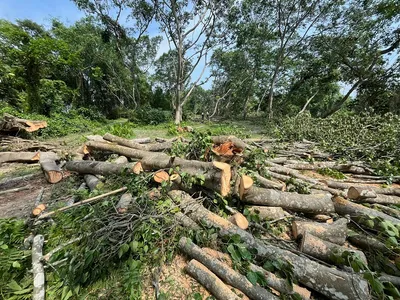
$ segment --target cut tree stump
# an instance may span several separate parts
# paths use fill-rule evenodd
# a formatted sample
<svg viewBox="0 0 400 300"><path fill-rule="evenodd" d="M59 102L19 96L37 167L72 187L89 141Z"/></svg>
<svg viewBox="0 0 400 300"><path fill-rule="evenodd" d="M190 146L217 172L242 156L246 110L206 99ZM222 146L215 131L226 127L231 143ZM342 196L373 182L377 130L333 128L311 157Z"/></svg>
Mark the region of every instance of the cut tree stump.
<svg viewBox="0 0 400 300"><path fill-rule="evenodd" d="M160 171L155 172L153 176L153 180L158 183L166 182L169 181L170 176L169 175L166 171L162 170L158 170Z"/></svg>
<svg viewBox="0 0 400 300"><path fill-rule="evenodd" d="M286 210L306 213L319 214L325 214L334 212L334 208L330 194L300 194L292 193L260 188L253 186L244 192L242 201L246 203L258 205L271 206L275 207L278 206Z"/></svg>
<svg viewBox="0 0 400 300"><path fill-rule="evenodd" d="M263 288L257 285L253 285L246 277L238 273L228 266L211 256L207 254L199 247L195 244L188 238L182 237L179 242L179 248L187 255L193 258L201 263L206 267L212 272L214 273L228 284L238 289L251 299L258 300L263 300L278 299L278 298Z"/></svg>
<svg viewBox="0 0 400 300"><path fill-rule="evenodd" d="M186 272L195 279L203 286L214 296L219 300L241 300L235 293L230 290L228 286L223 283L218 277L197 260L193 259L188 264L185 268Z"/></svg>
<svg viewBox="0 0 400 300"><path fill-rule="evenodd" d="M43 252L44 236L42 235L36 235L33 240L32 247L32 263L33 281L33 285L32 300L45 300L45 276L44 269L42 261L43 256Z"/></svg>
<svg viewBox="0 0 400 300"><path fill-rule="evenodd" d="M276 207L256 206L250 206L246 208L248 209L248 211L252 214L256 214L259 216L260 220L271 220L280 219L286 217L290 217L291 215L280 207Z"/></svg>
<svg viewBox="0 0 400 300"><path fill-rule="evenodd" d="M218 235L222 237L230 237L237 234L249 249L256 249L260 258L267 257L271 260L281 260L290 262L292 264L294 277L298 279L299 282L331 299L355 299L364 300L370 298L368 285L367 281L356 274L352 274L325 266L307 258L295 254L289 250L285 250L271 244L264 243L248 232L242 230L225 219L211 212L186 193L181 191L174 190L168 193L172 199L177 199L181 207L188 216L198 223L203 223L207 226L218 228Z"/></svg>
<svg viewBox="0 0 400 300"><path fill-rule="evenodd" d="M321 260L329 263L336 264L337 260L335 257L340 257L345 251L353 253L359 257L367 266L368 264L365 254L362 251L356 250L341 246L319 238L306 231L303 235L302 240L300 246L300 251Z"/></svg>
<svg viewBox="0 0 400 300"><path fill-rule="evenodd" d="M244 230L245 230L249 227L249 223L246 217L242 214L238 212L231 216L227 219L235 225Z"/></svg>
<svg viewBox="0 0 400 300"><path fill-rule="evenodd" d="M47 122L45 121L35 121L18 118L9 114L5 113L2 120L0 120L0 131L7 132L15 132L19 131L32 132L39 130L39 129L47 127Z"/></svg>
<svg viewBox="0 0 400 300"><path fill-rule="evenodd" d="M294 238L296 238L301 235L303 235L307 232L326 241L328 241L342 246L345 242L347 234L347 225L348 221L344 217L331 224L314 222L302 221L292 221L292 230Z"/></svg>

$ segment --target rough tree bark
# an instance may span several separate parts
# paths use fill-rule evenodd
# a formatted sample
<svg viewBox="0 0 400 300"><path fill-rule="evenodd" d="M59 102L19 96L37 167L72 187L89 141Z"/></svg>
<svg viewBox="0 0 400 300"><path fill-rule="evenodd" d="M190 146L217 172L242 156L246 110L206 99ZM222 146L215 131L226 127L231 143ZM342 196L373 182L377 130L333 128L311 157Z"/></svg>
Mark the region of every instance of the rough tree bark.
<svg viewBox="0 0 400 300"><path fill-rule="evenodd" d="M29 163L38 162L40 158L40 152L0 152L0 163L13 162Z"/></svg>
<svg viewBox="0 0 400 300"><path fill-rule="evenodd" d="M276 207L256 206L251 206L246 208L251 212L249 213L256 214L259 216L260 220L271 220L278 219L286 217L290 217L291 215L285 211L280 207Z"/></svg>
<svg viewBox="0 0 400 300"><path fill-rule="evenodd" d="M49 183L57 183L62 180L63 176L63 174L62 170L59 165L55 161L59 159L56 153L48 152L46 153L40 153L40 164L43 171L45 175L46 179Z"/></svg>
<svg viewBox="0 0 400 300"><path fill-rule="evenodd" d="M107 133L103 136L104 140L105 140L119 144L119 145L135 149L146 151L154 151L154 152L167 150L172 148L173 142L170 142L172 141L162 143L150 144L141 144L131 140L120 137Z"/></svg>
<svg viewBox="0 0 400 300"><path fill-rule="evenodd" d="M33 285L32 300L45 300L45 276L44 269L42 261L43 256L43 252L44 236L42 235L36 235L33 240L32 249L32 261L33 281Z"/></svg>

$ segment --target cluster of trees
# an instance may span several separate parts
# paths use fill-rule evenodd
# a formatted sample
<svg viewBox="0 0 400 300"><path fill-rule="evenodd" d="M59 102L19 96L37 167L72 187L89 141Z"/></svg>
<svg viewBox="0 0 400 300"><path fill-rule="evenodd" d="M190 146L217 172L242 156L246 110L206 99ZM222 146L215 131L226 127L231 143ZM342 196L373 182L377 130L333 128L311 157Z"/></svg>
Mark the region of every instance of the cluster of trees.
<svg viewBox="0 0 400 300"><path fill-rule="evenodd" d="M207 110L212 115L231 115L266 112L270 118L285 115L295 115L309 110L313 116L325 117L342 108L358 110L372 109L377 112L400 111L400 3L395 0L298 0L294 1L276 0L245 0L241 1L217 0L190 1L186 0L73 0L86 14L86 18L69 27L55 20L49 29L28 20L13 22L0 20L0 100L23 109L49 115L54 111L75 107L86 107L100 112L109 117L115 117L127 110L135 110L145 105L173 111L176 123L181 122L184 109L196 113ZM169 51L157 58L158 46L162 37L168 41ZM159 27L159 36L149 36L149 27ZM212 87L206 91L201 85L212 79Z"/></svg>

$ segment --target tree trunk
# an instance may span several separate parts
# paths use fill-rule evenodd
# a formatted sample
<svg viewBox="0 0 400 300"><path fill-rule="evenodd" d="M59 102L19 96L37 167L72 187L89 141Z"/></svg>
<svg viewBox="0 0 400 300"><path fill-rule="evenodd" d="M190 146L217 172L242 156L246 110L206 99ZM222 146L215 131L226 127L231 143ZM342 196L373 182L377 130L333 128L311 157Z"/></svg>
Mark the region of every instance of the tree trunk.
<svg viewBox="0 0 400 300"><path fill-rule="evenodd" d="M182 251L189 256L200 262L212 272L222 279L228 284L240 290L251 299L258 300L262 300L279 299L263 288L257 285L253 285L246 277L236 272L230 267L211 256L205 253L201 248L196 245L188 238L182 237L179 242L179 246Z"/></svg>
<svg viewBox="0 0 400 300"><path fill-rule="evenodd" d="M44 269L42 261L43 255L43 249L44 239L43 235L36 235L33 240L32 249L32 261L33 281L33 285L32 300L45 300L45 276Z"/></svg>
<svg viewBox="0 0 400 300"><path fill-rule="evenodd" d="M326 296L331 299L355 299L364 300L370 298L369 294L368 283L358 275L345 272L327 267L309 259L295 254L289 251L270 244L266 244L256 238L251 234L239 228L223 218L209 211L187 194L181 191L170 191L169 196L173 199L177 199L180 203L181 208L185 210L189 217L201 224L204 223L208 226L214 227L218 229L218 234L222 237L230 237L237 234L249 249L253 249L257 250L257 255L262 258L267 258L271 260L281 260L290 262L293 266L294 277L301 283L310 288Z"/></svg>
<svg viewBox="0 0 400 300"><path fill-rule="evenodd" d="M356 250L341 246L319 238L306 231L303 235L302 240L300 246L300 251L323 261L337 265L336 261L337 261L336 257L340 257L346 251L354 253L359 256L364 263L368 266L368 263L365 255L362 251Z"/></svg>
<svg viewBox="0 0 400 300"><path fill-rule="evenodd" d="M84 177L86 184L88 187L91 192L97 188L98 188L102 185L101 181L95 176L90 174L85 174Z"/></svg>
<svg viewBox="0 0 400 300"><path fill-rule="evenodd" d="M38 162L40 158L40 152L0 152L0 163L13 162L29 163Z"/></svg>
<svg viewBox="0 0 400 300"><path fill-rule="evenodd" d="M373 204L372 207L373 208L380 211L384 212L384 213L389 215L398 219L400 219L400 210L398 209L393 208L385 206L386 205L377 204Z"/></svg>
<svg viewBox="0 0 400 300"><path fill-rule="evenodd" d="M369 189L364 189L360 187L351 187L348 189L347 196L349 199L358 200L364 200L370 198L376 198L377 196L377 195L373 190Z"/></svg>
<svg viewBox="0 0 400 300"><path fill-rule="evenodd" d="M250 146L245 143L240 139L234 136L226 136L220 135L222 136L215 136L211 137L213 143L217 145L223 144L227 142L232 142L235 147L238 148L245 150L246 148L250 148Z"/></svg>
<svg viewBox="0 0 400 300"><path fill-rule="evenodd" d="M240 300L240 298L227 287L219 278L202 264L197 261L193 259L189 263L185 268L185 271L202 285L214 296L219 300Z"/></svg>
<svg viewBox="0 0 400 300"><path fill-rule="evenodd" d="M122 146L145 151L155 151L155 152L167 150L172 148L173 142L171 141L162 143L150 144L141 144L131 140L120 137L107 133L103 136L104 140L114 142Z"/></svg>
<svg viewBox="0 0 400 300"><path fill-rule="evenodd" d="M356 233L352 231L349 231L348 237L348 241L353 245L366 251L371 252L377 251L391 258L398 256L398 254L389 249L385 244L379 241L373 237L369 235Z"/></svg>
<svg viewBox="0 0 400 300"><path fill-rule="evenodd" d="M40 156L40 164L43 171L45 175L47 181L54 184L57 183L61 181L63 177L63 173L61 167L56 164L56 160L58 160L59 159L57 155L57 154L49 152L45 153L41 153Z"/></svg>
<svg viewBox="0 0 400 300"><path fill-rule="evenodd" d="M175 116L174 120L175 124L179 125L182 121L183 115L183 109L181 104L179 104L181 103L177 104L177 106L175 110Z"/></svg>
<svg viewBox="0 0 400 300"><path fill-rule="evenodd" d="M134 164L129 164L131 163L126 164L120 163L122 164L117 164L113 163L96 161L81 161L68 161L65 166L65 169L70 171L75 172L82 174L104 175L121 174L125 172L130 173L134 173L133 170Z"/></svg>
<svg viewBox="0 0 400 300"><path fill-rule="evenodd" d="M243 196L243 202L257 205L272 206L279 206L286 210L307 213L317 214L334 213L334 208L330 194L310 194L308 195L284 192L273 190L260 188L253 186L250 189L246 190Z"/></svg>
<svg viewBox="0 0 400 300"><path fill-rule="evenodd" d="M252 214L258 215L260 219L261 220L265 221L266 220L273 220L291 216L290 214L285 211L280 207L276 207L256 206L251 206L247 207L248 211Z"/></svg>
<svg viewBox="0 0 400 300"><path fill-rule="evenodd" d="M307 232L317 237L322 239L342 246L345 242L347 233L347 219L342 218L331 224L314 222L300 221L293 221L292 226L293 235L296 239L299 235L303 235Z"/></svg>
<svg viewBox="0 0 400 300"><path fill-rule="evenodd" d="M0 133L1 131L8 132L15 132L20 131L33 132L39 130L39 129L47 127L47 122L45 121L34 121L23 119L18 118L9 114L5 113L2 120L0 120Z"/></svg>
<svg viewBox="0 0 400 300"><path fill-rule="evenodd" d="M261 187L270 189L283 190L285 186L284 184L270 180L267 179L261 176L257 173L254 173L254 176Z"/></svg>

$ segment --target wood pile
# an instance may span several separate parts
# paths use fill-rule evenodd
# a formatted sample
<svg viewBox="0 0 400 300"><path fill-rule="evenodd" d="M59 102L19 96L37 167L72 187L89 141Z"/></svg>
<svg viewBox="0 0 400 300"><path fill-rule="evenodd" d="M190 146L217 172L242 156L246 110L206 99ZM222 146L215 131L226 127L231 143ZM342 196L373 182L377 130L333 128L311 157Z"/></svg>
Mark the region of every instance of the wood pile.
<svg viewBox="0 0 400 300"><path fill-rule="evenodd" d="M171 156L166 153L175 141L142 143L107 134L100 138L96 137L87 142L83 148L90 157L93 153L118 154L119 158L112 162L79 159L67 161L64 166L56 156L50 153L21 153L16 157L9 153L0 154L2 161L39 161L48 181L54 183L62 180L65 172L83 174L87 185L93 191L101 182L101 177L123 173L138 176L144 172L151 175L155 183L169 186L168 196L180 210L175 219L188 229L197 230L214 227L222 240L236 235L260 263L265 259L286 262L292 267L293 276L298 284L292 284L258 265L248 263L248 270L264 275L266 286L251 283L248 278L233 267L224 253L200 247L187 238L181 238L179 248L190 260L185 270L218 299L241 299L240 294L252 299L278 299L280 295L296 294L303 299L309 299L315 295L322 295L329 299L371 299L371 293L368 283L361 273L354 272L343 259L336 259L350 254L356 256L367 267L369 263L368 253L375 250L385 254L393 261L400 259L399 255L380 240L381 232L372 219L389 222L395 226L400 225L400 212L389 205L400 204L400 187L384 188L380 186L382 178L374 175L374 170L362 162L336 162L331 155L316 150L316 145L307 141L292 144L289 148L276 148L274 140L241 140L232 136L213 137L214 161L200 161ZM226 218L211 210L194 196L200 192L207 194L218 194L237 207L225 206ZM274 151L276 156L266 160L247 173L238 163L247 159L249 152L260 147L266 153ZM116 206L118 214L125 214L136 196L125 192ZM334 180L318 175L315 171L324 168L337 170L346 174L346 179ZM284 237L275 235L254 220L271 225L280 223L286 230ZM100 199L106 196L126 191L125 187L117 190L72 204L70 208ZM293 182L310 188L311 194L302 194L289 191ZM40 219L46 219L56 212L42 212L46 208L42 206L36 211ZM400 278L382 273L381 281L397 283ZM184 184L184 176L202 178L189 187ZM361 228L361 232L352 230ZM69 207L56 210L62 211Z"/></svg>
<svg viewBox="0 0 400 300"><path fill-rule="evenodd" d="M32 132L39 130L39 129L47 127L47 122L45 121L38 121L22 119L11 115L6 113L3 116L2 120L0 120L0 132L21 132L19 131L31 133Z"/></svg>

